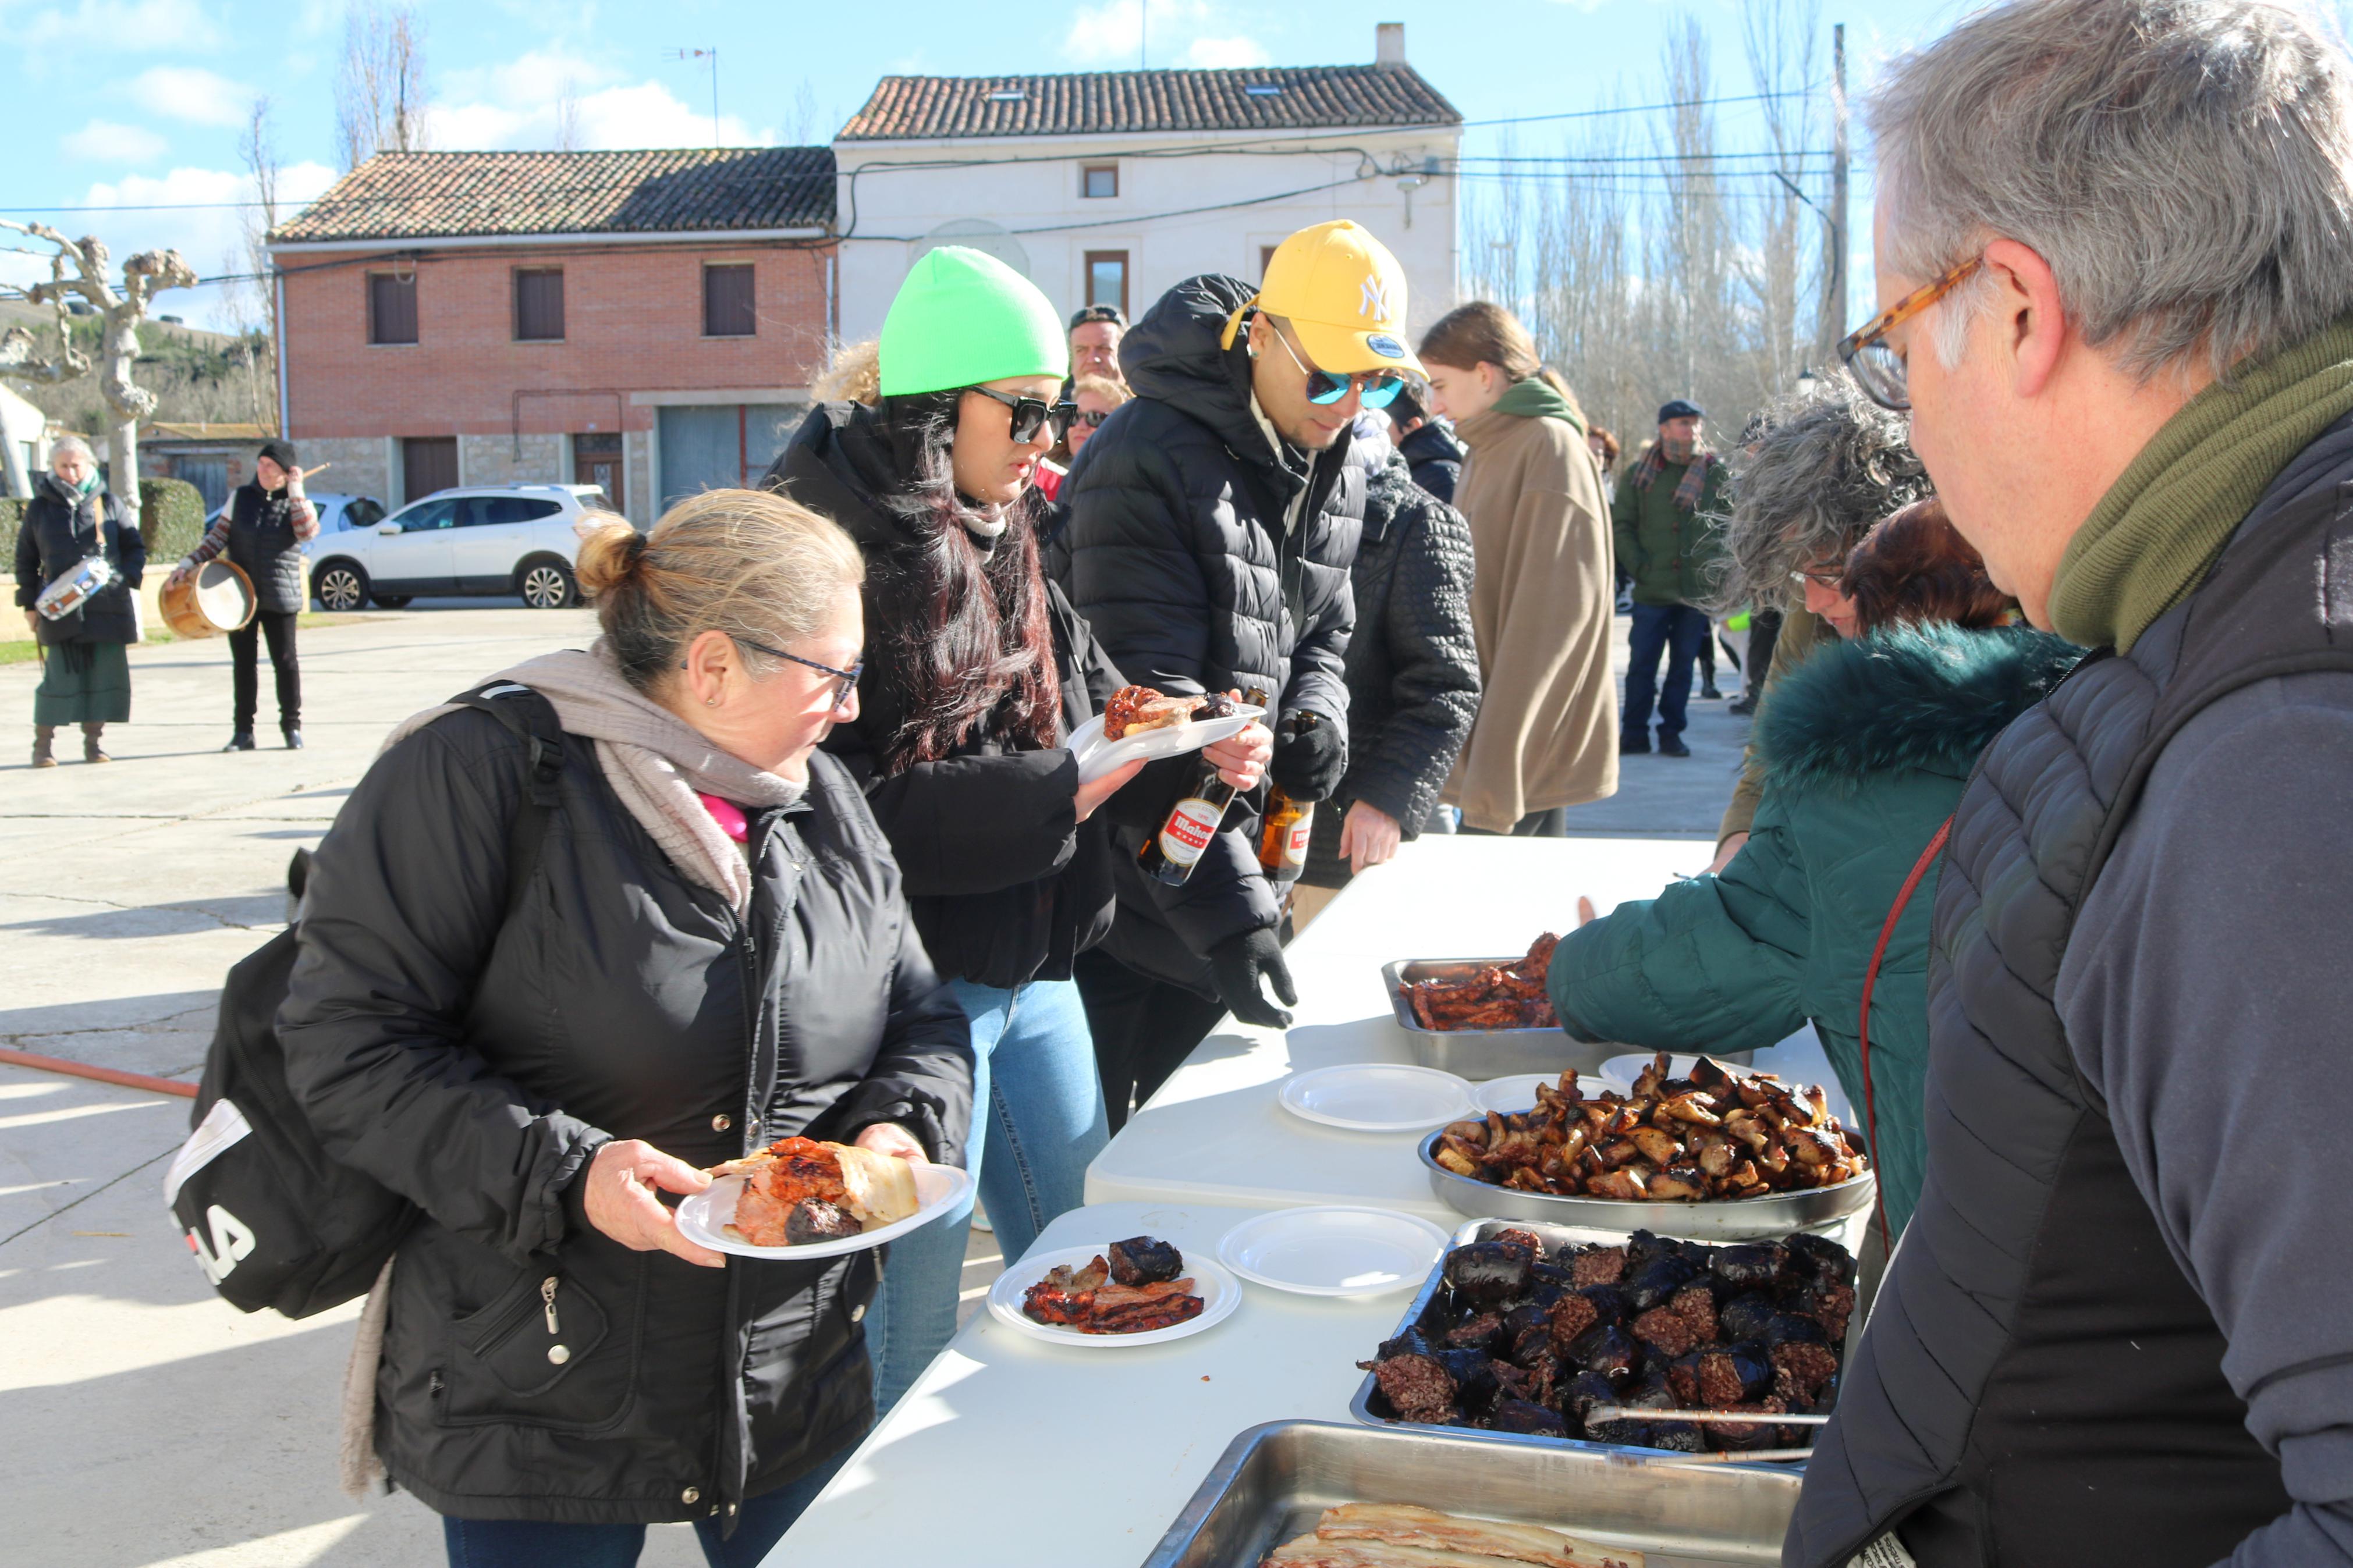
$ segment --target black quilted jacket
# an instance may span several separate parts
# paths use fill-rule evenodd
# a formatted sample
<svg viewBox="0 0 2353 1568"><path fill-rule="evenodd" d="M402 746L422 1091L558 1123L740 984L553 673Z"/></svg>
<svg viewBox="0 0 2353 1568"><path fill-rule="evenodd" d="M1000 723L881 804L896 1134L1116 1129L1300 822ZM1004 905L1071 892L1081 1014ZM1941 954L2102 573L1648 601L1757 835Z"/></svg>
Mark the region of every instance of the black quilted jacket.
<svg viewBox="0 0 2353 1568"><path fill-rule="evenodd" d="M1365 478L1345 458L1349 436L1311 460L1279 453L1252 412L1249 361L1240 335L1230 349L1219 346L1225 321L1255 290L1237 279L1205 274L1175 286L1122 341L1122 367L1137 395L1098 430L1063 485L1070 595L1112 660L1133 680L1172 689L1262 687L1278 695L1281 712L1311 710L1335 724L1346 721L1345 647L1354 616L1349 575L1364 516ZM1229 830L1182 890L1148 883L1120 856L1120 913L1106 948L1131 967L1210 994L1204 954L1220 940L1277 923L1276 901L1256 868L1255 849ZM1237 806L1228 821L1251 829L1256 820ZM1124 831L1122 840L1132 853L1143 836Z"/></svg>
<svg viewBox="0 0 2353 1568"><path fill-rule="evenodd" d="M1447 427L1430 421L1409 434L1397 446L1409 465L1412 481L1441 501L1451 504L1465 455L1464 447Z"/></svg>
<svg viewBox="0 0 2353 1568"><path fill-rule="evenodd" d="M1346 656L1350 766L1334 798L1317 809L1304 880L1317 886L1340 887L1350 875L1337 850L1342 823L1350 804L1360 799L1399 821L1407 839L1417 837L1469 733L1479 705L1480 681L1470 606L1474 559L1467 524L1458 512L1426 491L1400 450L1386 447L1370 475L1363 539L1350 575L1357 619Z"/></svg>

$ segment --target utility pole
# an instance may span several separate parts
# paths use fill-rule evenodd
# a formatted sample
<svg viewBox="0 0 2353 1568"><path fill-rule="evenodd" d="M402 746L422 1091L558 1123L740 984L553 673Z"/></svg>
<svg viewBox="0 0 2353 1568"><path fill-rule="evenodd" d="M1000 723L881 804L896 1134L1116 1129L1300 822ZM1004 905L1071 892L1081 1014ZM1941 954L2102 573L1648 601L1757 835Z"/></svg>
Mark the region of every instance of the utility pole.
<svg viewBox="0 0 2353 1568"><path fill-rule="evenodd" d="M1139 71L1148 69L1148 0L1138 0L1139 33Z"/></svg>
<svg viewBox="0 0 2353 1568"><path fill-rule="evenodd" d="M1825 270L1827 312L1821 333L1821 352L1825 362L1847 331L1848 311L1850 153L1844 25L1834 24L1832 72L1833 156L1831 231L1832 252Z"/></svg>

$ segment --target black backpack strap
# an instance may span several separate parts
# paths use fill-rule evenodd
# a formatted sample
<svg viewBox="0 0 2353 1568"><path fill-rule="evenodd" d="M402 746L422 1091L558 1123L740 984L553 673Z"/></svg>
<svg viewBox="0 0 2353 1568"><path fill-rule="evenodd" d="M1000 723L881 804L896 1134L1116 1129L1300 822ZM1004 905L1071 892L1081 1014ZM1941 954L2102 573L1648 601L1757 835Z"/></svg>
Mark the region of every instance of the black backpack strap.
<svg viewBox="0 0 2353 1568"><path fill-rule="evenodd" d="M537 867L549 820L559 804L559 784L565 755L564 732L553 705L535 689L513 681L497 681L450 699L452 704L478 709L491 715L525 742L525 775L521 806L510 828L506 910L510 916L518 906Z"/></svg>

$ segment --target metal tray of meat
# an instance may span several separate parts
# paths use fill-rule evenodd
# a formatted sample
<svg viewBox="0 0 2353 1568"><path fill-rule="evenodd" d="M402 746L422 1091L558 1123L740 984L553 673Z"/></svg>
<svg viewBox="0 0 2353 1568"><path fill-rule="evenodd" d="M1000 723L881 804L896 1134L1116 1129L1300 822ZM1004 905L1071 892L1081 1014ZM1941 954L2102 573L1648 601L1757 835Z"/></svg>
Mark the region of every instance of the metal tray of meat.
<svg viewBox="0 0 2353 1568"><path fill-rule="evenodd" d="M1556 1073L1571 1068L1583 1072L1599 1068L1605 1060L1635 1048L1616 1043L1589 1044L1574 1039L1557 1026L1534 1028L1431 1030L1418 1021L1407 994L1409 985L1426 980L1457 983L1467 981L1487 967L1517 964L1525 952L1489 958L1394 961L1382 966L1382 976L1398 1028L1404 1033L1416 1063L1458 1075L1472 1081L1525 1073Z"/></svg>
<svg viewBox="0 0 2353 1568"><path fill-rule="evenodd" d="M1651 1568L1727 1568L1778 1564L1783 1536L1799 1490L1800 1477L1788 1467L1679 1464L1585 1445L1504 1443L1484 1435L1432 1436L1419 1429L1353 1427L1330 1423L1283 1420L1250 1428L1237 1436L1146 1560L1143 1568L1255 1568L1275 1545L1312 1531L1323 1509L1348 1502L1394 1503L1550 1529L1603 1546L1640 1550Z"/></svg>
<svg viewBox="0 0 2353 1568"><path fill-rule="evenodd" d="M1692 1454L1574 1438L1479 1431L1480 1441L1548 1450L1580 1450L1615 1456L1639 1457L1669 1466L1680 1461L1686 1469L1728 1468L1802 1473L1803 1460L1748 1466L1707 1461L1694 1466ZM1471 1221L1457 1229L1446 1251L1488 1239L1507 1227L1530 1231L1544 1243L1547 1256L1565 1244L1617 1244L1630 1233L1624 1229L1489 1217ZM1367 1371L1349 1408L1356 1421L1377 1429L1430 1436L1462 1436L1462 1428L1392 1419L1376 1408L1378 1387L1375 1375ZM1442 1254L1385 1342L1420 1324L1444 1282L1446 1253ZM1857 1300L1841 1351L1841 1377L1858 1342L1872 1305L1873 1279L1862 1276L1856 1283ZM1727 1237L1694 1234L1686 1226L1651 1226L1656 1235L1720 1246ZM1377 1344L1367 1347L1362 1359L1371 1360ZM1783 1237L1803 1227L1789 1227L1771 1234ZM1853 1252L1855 1243L1832 1236Z"/></svg>
<svg viewBox="0 0 2353 1568"><path fill-rule="evenodd" d="M1436 1196L1466 1216L1541 1222L1621 1235L1638 1228L1707 1242L1760 1239L1807 1230L1828 1236L1855 1250L1862 1234L1856 1220L1869 1213L1876 1194L1875 1175L1868 1171L1841 1184L1729 1200L1646 1202L1531 1192L1475 1180L1449 1170L1433 1157L1442 1129L1425 1136L1416 1147Z"/></svg>

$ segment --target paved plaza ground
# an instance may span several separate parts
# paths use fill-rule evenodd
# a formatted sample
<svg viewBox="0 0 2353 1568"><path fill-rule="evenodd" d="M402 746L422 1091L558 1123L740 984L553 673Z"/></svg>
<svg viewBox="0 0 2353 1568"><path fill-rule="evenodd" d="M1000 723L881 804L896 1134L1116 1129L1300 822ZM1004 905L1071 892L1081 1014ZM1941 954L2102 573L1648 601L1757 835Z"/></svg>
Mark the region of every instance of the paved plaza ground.
<svg viewBox="0 0 2353 1568"><path fill-rule="evenodd" d="M214 1297L160 1201L162 1166L186 1133L186 1100L0 1065L0 1426L10 1452L0 1470L0 1560L34 1568L355 1568L440 1562L438 1521L406 1495L353 1503L335 1489L336 1402L356 1305L299 1322L236 1312ZM219 639L133 649L134 722L109 731L113 765L27 769L35 665L0 668L0 1046L192 1082L201 1067L223 973L284 922L284 867L294 848L317 843L392 723L509 663L594 635L586 612L533 612L480 601L364 615L301 634L308 750L223 755L230 707L227 646ZM1628 758L1619 796L1571 814L1576 833L1694 837L1690 870L1704 866L1747 727L1715 703L1693 703L1692 759ZM683 1526L654 1529L644 1561L652 1566L702 1562ZM997 1263L987 1237L976 1236L966 1295L984 1288Z"/></svg>

